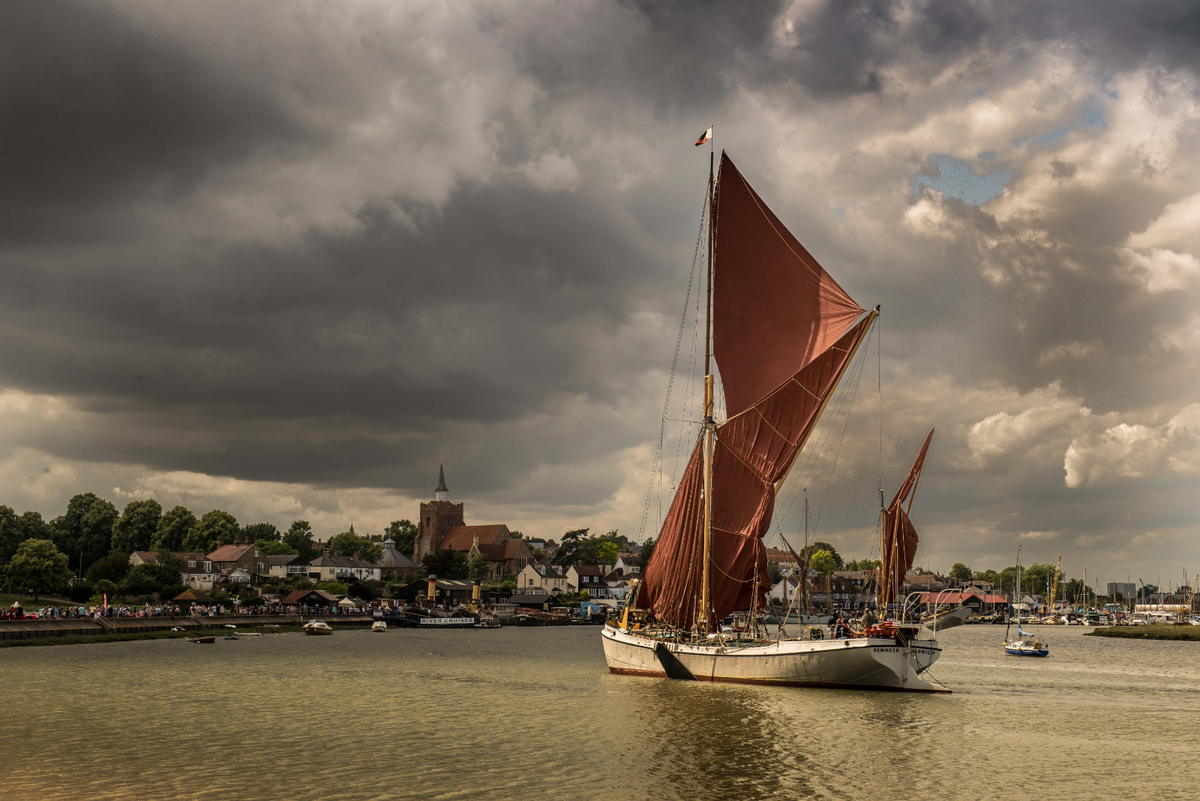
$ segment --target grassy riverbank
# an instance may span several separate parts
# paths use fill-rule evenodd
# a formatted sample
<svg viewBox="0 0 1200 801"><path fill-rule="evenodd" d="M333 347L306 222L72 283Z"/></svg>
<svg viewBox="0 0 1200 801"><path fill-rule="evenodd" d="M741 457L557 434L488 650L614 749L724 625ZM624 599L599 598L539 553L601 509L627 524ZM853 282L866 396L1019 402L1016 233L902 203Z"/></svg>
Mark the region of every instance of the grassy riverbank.
<svg viewBox="0 0 1200 801"><path fill-rule="evenodd" d="M1090 636L1131 639L1190 641L1200 641L1200 626L1184 625L1144 625L1142 626L1124 626L1097 628L1087 632L1084 636Z"/></svg>
<svg viewBox="0 0 1200 801"><path fill-rule="evenodd" d="M68 600L51 596L42 596L36 600L29 596L0 593L0 608L9 609L15 601L28 613L37 612L48 606L71 607L80 606Z"/></svg>

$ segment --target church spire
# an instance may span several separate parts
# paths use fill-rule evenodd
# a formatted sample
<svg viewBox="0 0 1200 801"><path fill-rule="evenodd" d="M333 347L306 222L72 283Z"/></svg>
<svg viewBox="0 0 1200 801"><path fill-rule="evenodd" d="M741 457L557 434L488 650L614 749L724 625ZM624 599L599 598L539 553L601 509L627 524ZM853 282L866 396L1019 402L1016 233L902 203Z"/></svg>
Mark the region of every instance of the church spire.
<svg viewBox="0 0 1200 801"><path fill-rule="evenodd" d="M437 501L448 501L448 489L446 485L444 474L444 468L440 462L439 464L439 478L438 485L435 491L435 497Z"/></svg>

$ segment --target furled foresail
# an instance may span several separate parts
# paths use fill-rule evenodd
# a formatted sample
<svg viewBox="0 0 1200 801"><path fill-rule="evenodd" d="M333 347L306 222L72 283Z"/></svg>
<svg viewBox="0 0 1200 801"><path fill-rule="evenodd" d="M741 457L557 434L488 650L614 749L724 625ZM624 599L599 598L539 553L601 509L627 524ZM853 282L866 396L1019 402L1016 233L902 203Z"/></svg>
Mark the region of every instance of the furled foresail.
<svg viewBox="0 0 1200 801"><path fill-rule="evenodd" d="M921 473L934 431L931 429L908 475L884 513L882 543L882 564L887 572L884 603L889 602L897 589L903 584L906 573L913 565L919 539L915 528L902 505L914 491Z"/></svg>
<svg viewBox="0 0 1200 801"><path fill-rule="evenodd" d="M727 413L731 418L757 402L840 339L864 310L845 292L774 215L723 152L714 212L715 234L713 290L713 347L724 387Z"/></svg>
<svg viewBox="0 0 1200 801"><path fill-rule="evenodd" d="M822 353L778 385L761 400L718 427L713 462L713 516L711 528L711 587L712 613L707 618L714 623L734 611L750 608L757 575L759 593L765 593L770 586L761 539L768 529L774 508L776 482L783 476L816 423L824 403L874 319L868 315ZM638 606L651 609L658 620L684 629L695 624L702 577L703 515L703 457L701 440L696 446L668 514L641 586Z"/></svg>

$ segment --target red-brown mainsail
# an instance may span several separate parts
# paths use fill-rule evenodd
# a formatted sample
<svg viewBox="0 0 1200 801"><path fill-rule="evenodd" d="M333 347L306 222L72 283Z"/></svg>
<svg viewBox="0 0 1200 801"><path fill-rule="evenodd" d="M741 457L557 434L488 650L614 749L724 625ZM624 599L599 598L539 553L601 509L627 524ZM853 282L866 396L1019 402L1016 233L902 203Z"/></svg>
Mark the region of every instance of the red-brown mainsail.
<svg viewBox="0 0 1200 801"><path fill-rule="evenodd" d="M639 591L638 607L651 609L658 621L687 629L706 618L711 628L730 612L750 608L756 583L761 594L770 587L762 538L771 522L777 483L785 476L874 318L854 302L777 219L723 153L714 210L713 347L723 382L729 419L717 428L712 470L711 577L711 614L698 615L703 569L703 441L698 441L673 501Z"/></svg>

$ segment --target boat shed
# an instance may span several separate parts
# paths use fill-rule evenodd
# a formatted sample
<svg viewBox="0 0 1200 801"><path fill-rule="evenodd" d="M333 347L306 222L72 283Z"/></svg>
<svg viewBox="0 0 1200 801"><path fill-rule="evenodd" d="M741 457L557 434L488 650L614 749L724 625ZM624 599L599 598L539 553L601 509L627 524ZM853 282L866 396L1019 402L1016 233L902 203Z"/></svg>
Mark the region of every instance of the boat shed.
<svg viewBox="0 0 1200 801"><path fill-rule="evenodd" d="M282 603L287 606L298 605L334 608L338 606L339 598L323 590L296 590L284 597Z"/></svg>

